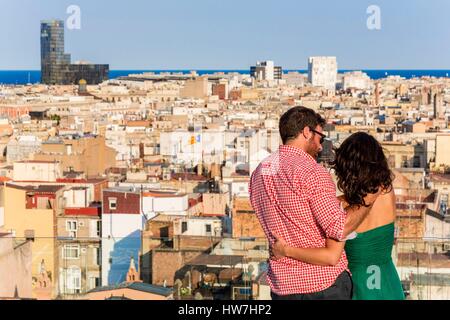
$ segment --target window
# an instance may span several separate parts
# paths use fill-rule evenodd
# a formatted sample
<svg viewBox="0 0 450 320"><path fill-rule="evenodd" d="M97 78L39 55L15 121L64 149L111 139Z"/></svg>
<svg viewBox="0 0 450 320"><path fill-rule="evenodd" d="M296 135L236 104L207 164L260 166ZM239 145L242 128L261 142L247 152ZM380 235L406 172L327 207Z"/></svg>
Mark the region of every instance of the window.
<svg viewBox="0 0 450 320"><path fill-rule="evenodd" d="M251 295L251 288L239 288L238 291L239 289L238 294L241 295Z"/></svg>
<svg viewBox="0 0 450 320"><path fill-rule="evenodd" d="M420 156L414 156L413 161L413 165L415 168L419 168L420 166Z"/></svg>
<svg viewBox="0 0 450 320"><path fill-rule="evenodd" d="M117 198L109 198L109 209L112 210L116 210L117 208Z"/></svg>
<svg viewBox="0 0 450 320"><path fill-rule="evenodd" d="M211 233L211 226L212 225L208 224L204 226L206 227L206 233Z"/></svg>
<svg viewBox="0 0 450 320"><path fill-rule="evenodd" d="M65 245L63 248L63 255L64 259L72 260L77 259L79 259L80 255L80 246L78 245Z"/></svg>
<svg viewBox="0 0 450 320"><path fill-rule="evenodd" d="M74 266L69 268L68 268L66 272L66 285L68 290L74 291L74 293L78 293L81 288L81 269L78 267Z"/></svg>
<svg viewBox="0 0 450 320"><path fill-rule="evenodd" d="M407 168L408 166L408 160L407 156L402 156L402 167Z"/></svg>
<svg viewBox="0 0 450 320"><path fill-rule="evenodd" d="M187 231L188 227L188 226L187 222L182 222L182 228L181 233L183 233Z"/></svg>
<svg viewBox="0 0 450 320"><path fill-rule="evenodd" d="M96 219L93 219L89 221L89 237L93 239L96 239L100 237L101 229L101 221Z"/></svg>
<svg viewBox="0 0 450 320"><path fill-rule="evenodd" d="M98 267L101 263L101 253L100 248L96 248L98 247L94 248L93 247L92 253L93 251L93 255L92 257L94 262Z"/></svg>
<svg viewBox="0 0 450 320"><path fill-rule="evenodd" d="M77 229L78 225L77 221L71 220L67 221L66 222L66 231L70 232L69 233L69 237L77 238Z"/></svg>
<svg viewBox="0 0 450 320"><path fill-rule="evenodd" d="M89 277L89 290L91 290L95 288L100 286L100 278L96 277Z"/></svg>

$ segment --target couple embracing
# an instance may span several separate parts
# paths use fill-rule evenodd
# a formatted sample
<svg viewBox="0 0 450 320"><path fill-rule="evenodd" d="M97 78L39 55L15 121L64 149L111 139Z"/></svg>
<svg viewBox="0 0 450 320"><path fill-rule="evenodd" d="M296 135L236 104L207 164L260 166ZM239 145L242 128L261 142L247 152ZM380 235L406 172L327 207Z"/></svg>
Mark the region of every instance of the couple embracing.
<svg viewBox="0 0 450 320"><path fill-rule="evenodd" d="M400 280L391 257L394 242L395 196L393 188L393 175L389 168L381 146L372 136L364 133L356 133L346 139L336 151L335 159L332 164L342 196L337 199L335 185L329 172L316 161L325 138L323 133L324 119L310 108L296 107L291 109L281 117L279 129L283 144L278 151L262 162L252 175L249 188L251 202L271 246L271 255L268 268L268 279L273 300L404 300L404 295Z"/></svg>

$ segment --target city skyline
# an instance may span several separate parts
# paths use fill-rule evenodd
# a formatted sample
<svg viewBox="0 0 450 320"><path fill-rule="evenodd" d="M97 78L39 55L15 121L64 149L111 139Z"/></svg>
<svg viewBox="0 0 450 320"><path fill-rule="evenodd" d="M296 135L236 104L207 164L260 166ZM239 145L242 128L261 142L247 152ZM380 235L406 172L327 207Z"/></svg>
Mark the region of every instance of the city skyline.
<svg viewBox="0 0 450 320"><path fill-rule="evenodd" d="M299 4L293 1L278 3L271 1L238 3L234 1L223 3L214 3L207 1L186 4L179 1L171 1L163 3L135 1L125 8L118 3L76 1L60 1L56 4L48 0L37 3L27 0L6 2L0 16L0 29L8 32L8 42L4 42L0 51L0 70L39 70L39 21L53 18L66 20L70 15L65 12L72 3L81 8L81 30L66 30L67 51L72 53L75 60L88 60L94 63L105 62L110 64L112 70L179 70L184 69L213 70L217 69L232 70L246 69L257 60L273 60L284 69L306 69L308 56L337 56L339 69L402 69L433 70L450 68L450 45L443 41L447 33L447 23L444 14L446 5L450 8L450 4L433 1L427 3L399 1L393 4L383 0L376 3L381 9L381 30L369 30L365 24L369 16L366 12L372 1L350 1L345 4L326 1ZM21 9L25 7L29 9L25 12Z"/></svg>

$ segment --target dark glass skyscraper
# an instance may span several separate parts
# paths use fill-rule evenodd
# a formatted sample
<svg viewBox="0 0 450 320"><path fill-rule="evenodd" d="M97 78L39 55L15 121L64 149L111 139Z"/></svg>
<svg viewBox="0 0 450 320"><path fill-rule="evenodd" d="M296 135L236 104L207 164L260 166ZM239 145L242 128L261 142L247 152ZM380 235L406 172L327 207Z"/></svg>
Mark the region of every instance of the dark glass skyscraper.
<svg viewBox="0 0 450 320"><path fill-rule="evenodd" d="M71 62L70 55L64 53L64 22L55 20L56 21L41 21L41 74L42 82L46 84L62 84L64 81L64 76L63 71L65 66L70 65Z"/></svg>
<svg viewBox="0 0 450 320"><path fill-rule="evenodd" d="M109 79L109 65L79 64L71 64L71 55L64 52L64 22L60 20L51 20L49 21L41 21L41 82L45 84L77 84L82 78L89 84L97 84Z"/></svg>

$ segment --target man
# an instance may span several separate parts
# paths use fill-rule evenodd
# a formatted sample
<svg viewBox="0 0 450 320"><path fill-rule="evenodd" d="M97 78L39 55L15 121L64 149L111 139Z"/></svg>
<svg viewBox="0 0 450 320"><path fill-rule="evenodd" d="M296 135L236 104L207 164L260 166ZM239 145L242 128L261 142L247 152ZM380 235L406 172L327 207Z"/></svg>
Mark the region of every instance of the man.
<svg viewBox="0 0 450 320"><path fill-rule="evenodd" d="M370 207L351 208L346 211L343 210L336 196L336 188L331 176L325 168L316 162L325 138L323 131L325 120L313 110L302 107L294 107L281 117L279 129L283 144L278 151L261 163L252 175L249 188L251 202L270 244L275 242L275 235L282 236L290 246L306 248L324 247L327 238L343 241L360 225L370 210ZM332 267L307 264L290 258L269 261L268 278L274 300L331 299L352 299L352 282L345 253L343 252L338 264ZM366 203L373 204L379 194L366 196Z"/></svg>

